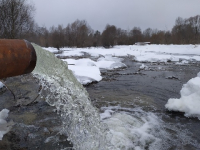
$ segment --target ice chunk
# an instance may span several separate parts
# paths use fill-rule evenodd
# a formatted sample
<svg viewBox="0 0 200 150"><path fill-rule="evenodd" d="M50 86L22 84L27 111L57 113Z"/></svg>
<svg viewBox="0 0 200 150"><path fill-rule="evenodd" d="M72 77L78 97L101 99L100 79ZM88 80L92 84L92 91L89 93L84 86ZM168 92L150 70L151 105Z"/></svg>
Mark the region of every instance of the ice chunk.
<svg viewBox="0 0 200 150"><path fill-rule="evenodd" d="M184 112L186 117L197 117L200 119L200 84L200 73L198 73L197 77L191 79L185 84L183 86L180 92L181 96L180 99L173 98L169 99L166 105L165 106L168 110L173 111L177 111Z"/></svg>
<svg viewBox="0 0 200 150"><path fill-rule="evenodd" d="M101 57L97 60L96 65L100 68L106 69L110 70L123 67L126 67L126 65L120 61L124 60L122 58L112 57L112 55L105 55L105 57Z"/></svg>
<svg viewBox="0 0 200 150"><path fill-rule="evenodd" d="M148 66L147 66L143 64L138 68L146 70L147 68L148 70Z"/></svg>
<svg viewBox="0 0 200 150"><path fill-rule="evenodd" d="M4 110L0 111L0 140L2 140L4 134L6 134L9 130L10 126L9 128L7 121L5 120L8 116L9 110L7 109L2 109Z"/></svg>

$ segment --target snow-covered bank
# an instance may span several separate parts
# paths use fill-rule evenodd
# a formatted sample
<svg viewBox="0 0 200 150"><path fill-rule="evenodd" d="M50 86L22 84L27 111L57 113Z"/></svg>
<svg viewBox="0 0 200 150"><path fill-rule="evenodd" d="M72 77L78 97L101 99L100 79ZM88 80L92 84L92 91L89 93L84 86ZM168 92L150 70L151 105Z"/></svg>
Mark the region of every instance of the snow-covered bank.
<svg viewBox="0 0 200 150"><path fill-rule="evenodd" d="M98 59L96 60L98 61L94 61L88 58L75 60L76 59L63 59L63 61L65 61L69 64L68 68L73 71L74 74L79 82L84 85L92 82L95 81L99 82L102 78L101 76L100 69L106 69L110 70L115 69L121 67L126 67L126 65L120 61L124 60L123 59L115 57L113 57L110 55L105 55L103 58L103 56Z"/></svg>
<svg viewBox="0 0 200 150"><path fill-rule="evenodd" d="M83 84L89 83L93 81L100 81L102 78L100 73L100 69L113 69L121 67L126 67L126 65L122 63L123 59L117 57L123 57L132 56L136 61L143 62L167 62L169 61L176 62L177 65L182 65L187 64L191 61L200 61L200 45L147 45L143 46L133 45L127 46L116 46L112 48L108 49L101 47L93 48L95 47L89 48L62 48L61 51L62 53L55 55L62 57L80 56L84 56L84 53L87 53L91 55L91 57L95 58L95 61L88 58L89 59L74 60L76 59L62 59L67 62L74 65L69 65L69 69L73 71L78 80ZM43 48L53 53L59 52L54 48Z"/></svg>
<svg viewBox="0 0 200 150"><path fill-rule="evenodd" d="M180 99L173 98L169 99L166 105L165 106L168 110L173 111L177 111L184 112L186 117L198 117L200 120L200 71L197 75L197 77L191 79L185 84L183 86L180 92L181 96Z"/></svg>
<svg viewBox="0 0 200 150"><path fill-rule="evenodd" d="M6 134L9 130L10 126L9 128L7 121L5 120L8 116L9 110L8 109L4 109L0 111L0 140L2 140L4 134Z"/></svg>
<svg viewBox="0 0 200 150"><path fill-rule="evenodd" d="M180 59L184 59L189 60L193 59L199 61L200 61L200 45L147 45L143 46L133 45L129 45L125 46L116 46L112 48L108 49L101 47L93 48L95 47L89 48L63 48L60 50L65 51L61 54L58 55L63 56L83 56L84 54L83 52L89 53L91 56L98 57L101 55L105 56L106 55L110 55L118 57L119 56L126 56L131 55L136 57L136 60L141 61L165 61L168 59L176 61ZM43 48L54 53L57 50L54 48Z"/></svg>

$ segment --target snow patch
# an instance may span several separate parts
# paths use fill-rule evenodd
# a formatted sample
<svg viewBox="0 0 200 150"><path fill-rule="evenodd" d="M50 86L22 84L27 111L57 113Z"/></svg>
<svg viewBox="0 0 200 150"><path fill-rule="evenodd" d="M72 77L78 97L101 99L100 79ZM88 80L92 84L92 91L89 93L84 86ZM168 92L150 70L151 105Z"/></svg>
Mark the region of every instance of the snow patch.
<svg viewBox="0 0 200 150"><path fill-rule="evenodd" d="M143 70L148 70L148 66L144 65L143 63L139 68Z"/></svg>
<svg viewBox="0 0 200 150"><path fill-rule="evenodd" d="M197 77L191 79L185 84L183 86L180 92L181 96L180 99L172 98L170 98L165 106L168 110L173 111L177 111L184 112L186 117L198 117L200 121L200 86L200 71L197 75Z"/></svg>
<svg viewBox="0 0 200 150"><path fill-rule="evenodd" d="M179 62L176 62L177 65L184 65L189 63L189 61L185 60L183 60Z"/></svg>
<svg viewBox="0 0 200 150"><path fill-rule="evenodd" d="M88 84L95 81L99 82L102 78L101 74L100 69L106 69L110 70L122 67L126 67L126 65L120 62L124 59L113 57L111 55L107 55L104 57L100 57L96 62L88 58L80 59L77 60L73 59L61 59L69 64L68 67L72 71L79 82L84 85Z"/></svg>
<svg viewBox="0 0 200 150"><path fill-rule="evenodd" d="M100 57L97 61L96 64L99 68L104 69L112 70L113 69L124 67L125 67L127 66L123 63L120 62L124 60L122 58L112 57L112 55L105 55L104 57Z"/></svg>
<svg viewBox="0 0 200 150"><path fill-rule="evenodd" d="M4 135L5 134L9 131L10 127L9 127L7 122L6 119L8 116L9 110L8 109L4 109L0 111L0 139L1 141Z"/></svg>

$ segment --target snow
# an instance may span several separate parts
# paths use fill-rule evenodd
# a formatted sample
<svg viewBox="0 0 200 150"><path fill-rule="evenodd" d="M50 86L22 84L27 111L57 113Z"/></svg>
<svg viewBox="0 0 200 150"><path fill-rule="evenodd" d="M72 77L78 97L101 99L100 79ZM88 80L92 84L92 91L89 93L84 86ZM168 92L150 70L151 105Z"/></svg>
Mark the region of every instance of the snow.
<svg viewBox="0 0 200 150"><path fill-rule="evenodd" d="M84 85L92 82L95 81L99 82L102 78L100 71L100 69L106 69L111 70L116 68L125 67L126 67L126 65L120 62L124 59L113 57L110 55L105 55L104 57L100 57L97 61L94 61L88 58L80 59L77 60L73 59L63 59L63 61L65 61L69 64L68 67L74 74L79 82Z"/></svg>
<svg viewBox="0 0 200 150"><path fill-rule="evenodd" d="M176 62L177 65L185 65L189 63L189 61L185 60L183 60L179 62Z"/></svg>
<svg viewBox="0 0 200 150"><path fill-rule="evenodd" d="M71 59L63 59L63 61L67 61L69 65L69 69L72 70L78 81L82 83L82 84L86 84L90 83L94 81L98 81L102 80L100 70L105 69L110 70L122 67L127 67L123 62L122 64L123 59L118 57L126 57L133 56L134 60L141 62L175 62L176 65L187 65L191 61L200 61L200 45L155 45L146 45L142 46L136 45L118 46L108 49L102 47L80 48L62 48L61 51L64 51L60 54L56 54L56 56L60 56L62 58L67 57L78 56L84 56L84 53L91 55L91 59L87 58L88 59L77 59L79 60ZM59 51L55 48L43 48L53 53L57 53ZM148 69L147 66L142 65L140 69Z"/></svg>
<svg viewBox="0 0 200 150"><path fill-rule="evenodd" d="M197 75L197 77L191 79L185 84L183 86L180 92L181 97L178 99L174 98L170 98L165 106L168 110L173 111L177 111L184 112L186 117L197 117L200 119L200 83L200 71Z"/></svg>
<svg viewBox="0 0 200 150"><path fill-rule="evenodd" d="M7 121L5 120L8 116L9 110L8 109L4 109L0 111L0 140L2 140L4 134L5 134L9 131L9 127Z"/></svg>
<svg viewBox="0 0 200 150"><path fill-rule="evenodd" d="M148 66L144 65L143 63L139 68L143 70L148 70Z"/></svg>
<svg viewBox="0 0 200 150"><path fill-rule="evenodd" d="M4 85L1 81L0 84L0 89L4 87Z"/></svg>
<svg viewBox="0 0 200 150"><path fill-rule="evenodd" d="M43 48L53 53L57 53L58 52L57 48L50 47L46 48Z"/></svg>

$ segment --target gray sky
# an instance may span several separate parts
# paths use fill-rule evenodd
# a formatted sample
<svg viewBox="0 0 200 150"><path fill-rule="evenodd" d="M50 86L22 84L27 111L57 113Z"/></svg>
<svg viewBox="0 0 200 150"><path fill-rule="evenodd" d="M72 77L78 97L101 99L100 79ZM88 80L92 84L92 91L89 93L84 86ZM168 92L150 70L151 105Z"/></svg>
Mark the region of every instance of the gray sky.
<svg viewBox="0 0 200 150"><path fill-rule="evenodd" d="M52 25L57 26L59 23L65 27L68 23L71 23L78 19L81 20L86 20L92 29L101 31L105 28L106 24L114 25L121 28L126 30L130 29L131 30L134 26L139 27L143 30L149 27L152 28L156 28L162 30L170 30L174 24L177 17L188 18L196 15L200 15L200 0L30 0L35 6L36 10L35 17L35 21L41 26L51 27Z"/></svg>

